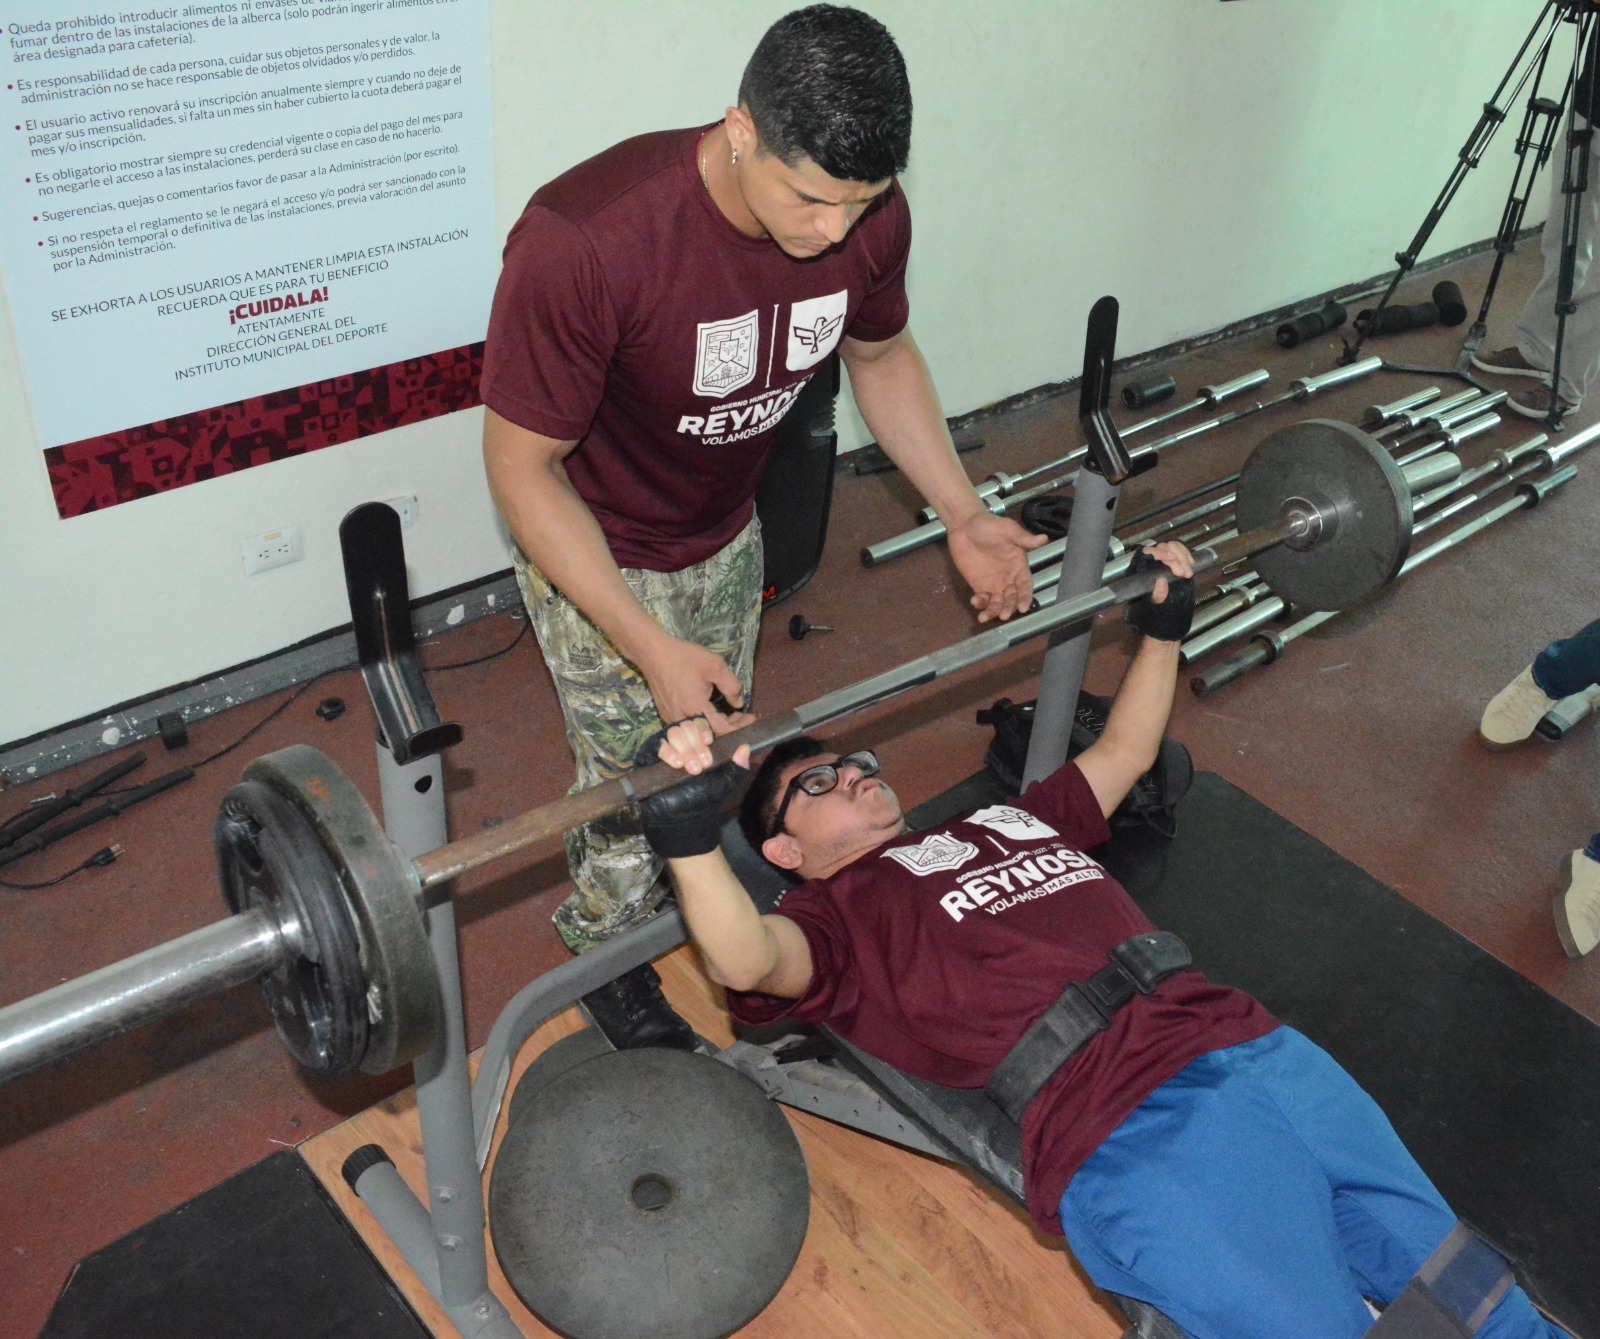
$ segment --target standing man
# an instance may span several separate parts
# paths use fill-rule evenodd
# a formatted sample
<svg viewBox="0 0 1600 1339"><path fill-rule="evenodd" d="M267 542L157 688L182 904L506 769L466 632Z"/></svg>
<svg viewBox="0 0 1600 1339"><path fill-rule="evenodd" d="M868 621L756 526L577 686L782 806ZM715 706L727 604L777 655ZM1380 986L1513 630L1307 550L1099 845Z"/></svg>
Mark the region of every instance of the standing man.
<svg viewBox="0 0 1600 1339"><path fill-rule="evenodd" d="M1557 396L1564 414L1576 412L1600 369L1600 266L1594 265L1596 239L1600 232L1600 137L1594 130L1600 115L1600 91L1595 84L1595 38L1600 28L1597 20L1571 93L1567 127L1559 154L1552 156L1550 206L1541 236L1543 278L1525 302L1517 321L1516 343L1494 351L1479 351L1471 360L1475 367L1492 374L1535 379L1539 384L1512 394L1505 403L1507 408L1532 419L1546 419ZM1565 161L1571 147L1578 156L1572 167L1588 184L1576 203L1577 243L1572 276L1571 309L1563 332L1561 386L1550 386L1559 321L1556 310L1560 284L1563 244L1563 218L1567 205Z"/></svg>
<svg viewBox="0 0 1600 1339"><path fill-rule="evenodd" d="M904 276L910 242L909 210L896 178L908 161L912 103L903 58L887 29L860 10L818 4L782 17L763 37L744 72L737 103L718 124L633 137L570 170L537 191L509 236L484 359L485 461L491 492L514 542L518 581L561 702L580 788L626 772L639 745L663 723L704 715L718 734L746 724L764 566L753 501L773 431L815 370L837 349L869 430L940 515L979 620L1005 619L1032 603L1027 551L1043 540L986 511L958 464L929 374L909 331ZM577 952L652 915L666 891L662 871L631 811L566 834L574 892L554 916L561 937ZM585 1000L615 1045L693 1044L646 966Z"/></svg>

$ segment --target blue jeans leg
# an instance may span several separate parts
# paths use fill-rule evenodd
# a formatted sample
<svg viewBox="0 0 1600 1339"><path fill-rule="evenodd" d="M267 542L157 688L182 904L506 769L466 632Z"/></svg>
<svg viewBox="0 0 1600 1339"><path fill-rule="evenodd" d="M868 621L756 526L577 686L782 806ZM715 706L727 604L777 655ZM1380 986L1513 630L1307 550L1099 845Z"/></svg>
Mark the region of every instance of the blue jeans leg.
<svg viewBox="0 0 1600 1339"><path fill-rule="evenodd" d="M1197 1339L1355 1339L1371 1326L1363 1295L1387 1305L1457 1221L1369 1097L1327 1054L1288 1027L1261 1039L1199 1058L1148 1098L1083 1164L1062 1198L1060 1213L1069 1243L1090 1277L1103 1288L1151 1302ZM1514 1289L1480 1330L1485 1339L1545 1338L1558 1333L1539 1318L1520 1289Z"/></svg>
<svg viewBox="0 0 1600 1339"><path fill-rule="evenodd" d="M1550 643L1533 662L1532 673L1535 682L1547 696L1559 699L1581 692L1600 681L1600 620L1595 620L1569 638Z"/></svg>

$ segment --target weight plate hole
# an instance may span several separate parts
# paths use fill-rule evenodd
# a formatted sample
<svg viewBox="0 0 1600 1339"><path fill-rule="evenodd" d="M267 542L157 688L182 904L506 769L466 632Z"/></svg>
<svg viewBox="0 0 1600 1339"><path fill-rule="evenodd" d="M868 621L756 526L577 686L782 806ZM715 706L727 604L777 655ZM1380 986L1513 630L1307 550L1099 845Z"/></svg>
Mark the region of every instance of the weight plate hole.
<svg viewBox="0 0 1600 1339"><path fill-rule="evenodd" d="M666 1178L656 1173L648 1173L636 1179L630 1190L630 1198L637 1209L648 1212L658 1211L668 1206L675 1197L675 1186Z"/></svg>
<svg viewBox="0 0 1600 1339"><path fill-rule="evenodd" d="M431 774L419 778L414 784L415 791L420 794L425 794L432 789L434 779Z"/></svg>

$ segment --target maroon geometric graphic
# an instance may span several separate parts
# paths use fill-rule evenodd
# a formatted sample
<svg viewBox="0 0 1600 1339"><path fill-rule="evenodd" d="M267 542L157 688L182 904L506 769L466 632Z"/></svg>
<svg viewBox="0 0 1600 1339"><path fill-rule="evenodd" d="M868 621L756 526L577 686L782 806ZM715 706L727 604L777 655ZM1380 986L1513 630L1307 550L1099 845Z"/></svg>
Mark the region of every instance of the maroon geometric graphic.
<svg viewBox="0 0 1600 1339"><path fill-rule="evenodd" d="M484 345L480 342L376 368L365 370L47 449L45 453L59 515L65 519L478 405Z"/></svg>

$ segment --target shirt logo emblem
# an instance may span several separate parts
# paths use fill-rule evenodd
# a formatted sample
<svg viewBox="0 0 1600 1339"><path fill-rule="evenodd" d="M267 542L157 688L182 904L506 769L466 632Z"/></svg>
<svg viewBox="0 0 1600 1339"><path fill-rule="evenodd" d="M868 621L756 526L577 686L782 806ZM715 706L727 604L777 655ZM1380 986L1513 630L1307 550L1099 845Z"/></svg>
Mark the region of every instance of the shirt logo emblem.
<svg viewBox="0 0 1600 1339"><path fill-rule="evenodd" d="M695 394L715 398L723 398L749 383L756 374L759 338L758 313L754 310L742 316L725 321L698 323L696 368L693 389Z"/></svg>
<svg viewBox="0 0 1600 1339"><path fill-rule="evenodd" d="M814 366L834 351L840 339L848 302L848 289L821 297L797 302L791 306L786 364L788 371L803 370Z"/></svg>
<svg viewBox="0 0 1600 1339"><path fill-rule="evenodd" d="M921 876L959 868L979 854L978 847L941 832L932 835L916 845L890 849L883 854L895 860L912 873Z"/></svg>
<svg viewBox="0 0 1600 1339"><path fill-rule="evenodd" d="M1015 806L993 806L975 812L969 816L968 821L1014 839L1025 840L1037 840L1059 836L1055 830L1030 813Z"/></svg>

